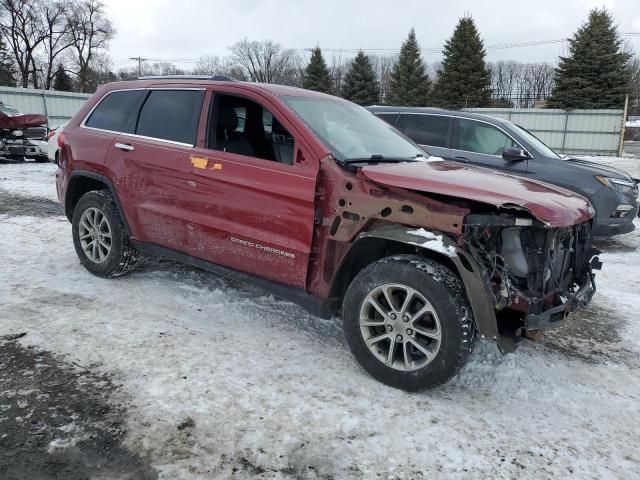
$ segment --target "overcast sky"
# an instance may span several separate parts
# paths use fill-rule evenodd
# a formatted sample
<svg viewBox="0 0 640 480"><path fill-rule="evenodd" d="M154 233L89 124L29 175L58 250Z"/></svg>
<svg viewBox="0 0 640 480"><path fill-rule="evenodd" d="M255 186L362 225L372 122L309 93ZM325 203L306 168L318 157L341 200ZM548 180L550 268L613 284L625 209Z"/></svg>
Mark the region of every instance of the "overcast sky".
<svg viewBox="0 0 640 480"><path fill-rule="evenodd" d="M193 64L192 60L203 55L224 55L228 53L227 47L245 36L252 40L272 39L290 48L304 49L318 45L324 49L398 49L411 27L415 28L421 48L439 50L423 54L427 62L439 61L442 44L450 35L459 17L467 13L472 15L487 46L560 39L570 36L585 19L590 8L605 5L614 15L622 32L640 32L640 0L539 0L533 1L509 0L265 0L105 0L109 16L119 33L111 43L110 53L116 69L134 65L128 58L140 56L156 60L174 61L179 67L190 68ZM487 50L489 60L511 59L526 62L540 61L555 62L557 56L566 49L563 43L514 48ZM640 35L627 38L636 51L640 51Z"/></svg>

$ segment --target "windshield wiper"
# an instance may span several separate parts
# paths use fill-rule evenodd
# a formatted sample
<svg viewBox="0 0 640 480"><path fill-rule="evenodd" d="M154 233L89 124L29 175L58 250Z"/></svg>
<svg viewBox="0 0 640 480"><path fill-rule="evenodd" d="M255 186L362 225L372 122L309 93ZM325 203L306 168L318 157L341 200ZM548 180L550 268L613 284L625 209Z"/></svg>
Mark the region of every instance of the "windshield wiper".
<svg viewBox="0 0 640 480"><path fill-rule="evenodd" d="M366 157L358 158L351 158L345 159L345 163L351 164L356 163L397 163L411 161L418 161L419 158L424 158L424 155L418 154L413 157L386 157L382 155L378 154L374 154L367 158Z"/></svg>

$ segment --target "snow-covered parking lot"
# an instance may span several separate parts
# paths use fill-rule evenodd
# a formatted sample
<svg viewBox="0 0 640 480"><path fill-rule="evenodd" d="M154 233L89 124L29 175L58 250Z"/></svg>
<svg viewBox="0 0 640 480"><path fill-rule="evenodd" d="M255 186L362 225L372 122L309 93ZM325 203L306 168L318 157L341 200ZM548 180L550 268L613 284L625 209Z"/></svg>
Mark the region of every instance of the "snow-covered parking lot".
<svg viewBox="0 0 640 480"><path fill-rule="evenodd" d="M410 395L379 384L360 369L346 347L339 322L317 319L293 304L280 301L254 288L231 283L214 275L165 261L145 261L133 274L109 281L92 276L78 262L71 238L71 227L55 201L54 165L32 163L0 166L0 478L62 478L336 478L577 478L638 478L640 470L640 235L638 231L602 243L604 268L597 278L599 289L591 306L538 343L526 342L514 353L502 357L492 343L481 343L461 375L442 388ZM623 166L640 178L640 159L626 159Z"/></svg>

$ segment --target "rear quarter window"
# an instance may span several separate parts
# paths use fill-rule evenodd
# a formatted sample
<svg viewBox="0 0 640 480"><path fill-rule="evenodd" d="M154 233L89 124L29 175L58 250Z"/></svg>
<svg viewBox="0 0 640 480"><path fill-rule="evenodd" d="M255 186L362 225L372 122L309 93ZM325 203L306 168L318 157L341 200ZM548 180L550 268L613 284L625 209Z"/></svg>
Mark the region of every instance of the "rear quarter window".
<svg viewBox="0 0 640 480"><path fill-rule="evenodd" d="M204 92L200 90L153 90L149 94L141 109L135 134L193 145L195 145L198 127Z"/></svg>
<svg viewBox="0 0 640 480"><path fill-rule="evenodd" d="M438 115L408 114L406 116L404 133L418 144L446 148L450 121L450 117Z"/></svg>
<svg viewBox="0 0 640 480"><path fill-rule="evenodd" d="M129 90L125 91L118 91L109 93L103 97L86 121L84 126L117 132L132 133L135 123L135 117L139 103L145 93L145 90Z"/></svg>

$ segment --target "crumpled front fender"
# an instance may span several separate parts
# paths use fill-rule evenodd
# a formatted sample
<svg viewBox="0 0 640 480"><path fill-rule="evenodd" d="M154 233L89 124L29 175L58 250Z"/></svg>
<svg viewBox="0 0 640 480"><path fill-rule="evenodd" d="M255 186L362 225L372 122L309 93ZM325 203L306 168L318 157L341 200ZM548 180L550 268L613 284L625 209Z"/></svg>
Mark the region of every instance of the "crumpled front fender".
<svg viewBox="0 0 640 480"><path fill-rule="evenodd" d="M412 245L427 251L433 256L445 257L453 263L464 286L473 314L477 329L481 336L496 340L500 349L504 352L513 350L510 343L502 340L499 334L493 301L493 294L489 289L490 282L487 274L469 253L457 246L454 239L440 232L397 225L391 225L361 233L354 242L350 249L358 248L358 242L371 238L376 238L408 245Z"/></svg>

